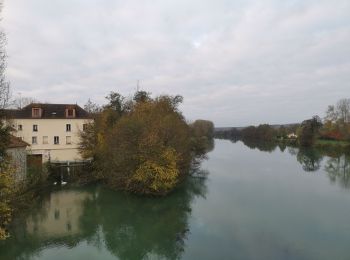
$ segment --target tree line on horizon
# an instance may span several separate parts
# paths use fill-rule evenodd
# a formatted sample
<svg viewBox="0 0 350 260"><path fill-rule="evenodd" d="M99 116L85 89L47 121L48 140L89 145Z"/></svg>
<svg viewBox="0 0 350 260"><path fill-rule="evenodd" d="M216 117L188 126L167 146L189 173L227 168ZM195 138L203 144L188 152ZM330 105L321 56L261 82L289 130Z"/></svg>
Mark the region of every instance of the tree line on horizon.
<svg viewBox="0 0 350 260"><path fill-rule="evenodd" d="M350 142L350 98L345 99L341 99L334 105L329 105L323 120L318 116L314 116L310 119L305 120L301 123L284 126L283 125L277 128L267 124L262 124L258 126L250 126L242 129L232 128L228 130L215 130L215 138L220 138L236 140L274 141L285 141L302 146L313 146L317 140L323 140L341 142ZM291 138L290 134L295 134Z"/></svg>

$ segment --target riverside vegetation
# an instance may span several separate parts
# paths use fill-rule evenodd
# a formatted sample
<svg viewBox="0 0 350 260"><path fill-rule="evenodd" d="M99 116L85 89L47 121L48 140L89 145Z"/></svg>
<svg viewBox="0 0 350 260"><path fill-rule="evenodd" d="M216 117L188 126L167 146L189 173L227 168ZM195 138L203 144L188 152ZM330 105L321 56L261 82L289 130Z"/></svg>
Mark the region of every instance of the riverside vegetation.
<svg viewBox="0 0 350 260"><path fill-rule="evenodd" d="M91 103L85 107L94 115L94 123L89 124L86 130L81 132L80 151L84 159L91 159L91 164L82 171L77 171L72 180L78 185L98 182L106 185L111 188L123 190L141 195L164 196L176 188L198 165L201 160L206 158L205 153L213 148L213 136L214 126L212 122L204 120L197 120L189 125L178 108L183 99L181 96L169 96L165 95L153 98L146 91L137 91L133 98L124 98L120 94L113 92L108 96L109 103L101 108ZM28 169L28 176L22 183L15 180L14 170L10 163L10 159L6 154L6 148L8 144L10 135L10 128L0 120L1 139L0 156L0 239L8 238L7 228L15 212L25 209L25 203L39 197L39 191L50 186L57 174L50 163L46 164L41 171Z"/></svg>
<svg viewBox="0 0 350 260"><path fill-rule="evenodd" d="M35 169L27 168L27 176L25 180L16 180L14 164L11 162L12 158L7 155L6 150L9 143L10 133L10 129L7 125L3 123L2 118L0 113L0 240L5 239L9 236L7 231L7 227L11 222L14 215L21 210L28 208L28 201L32 202L37 199L40 192L43 188L47 186L48 174L46 167L39 171Z"/></svg>
<svg viewBox="0 0 350 260"><path fill-rule="evenodd" d="M221 130L217 130L214 137L218 138L236 140L241 140L246 143L253 142L272 142L283 143L294 146L307 147L337 147L337 149L348 151L350 150L350 99L340 99L336 105L330 105L323 120L318 116L314 116L310 119L305 120L300 124L294 124L278 126L278 127L265 124L257 126L251 126L239 129L235 128Z"/></svg>
<svg viewBox="0 0 350 260"><path fill-rule="evenodd" d="M188 174L191 167L196 165L200 161L211 146L214 126L212 122L204 120L198 120L189 125L178 108L183 99L181 96L169 96L165 95L153 98L146 91L139 91L131 98L126 98L112 91L108 97L109 103L102 108L98 108L89 104L85 108L96 115L94 123L90 124L85 131L81 132L80 152L85 159L92 158L92 170L88 176L82 175L80 180L86 182L95 181L100 181L113 188L120 189L143 195L165 195L174 189Z"/></svg>

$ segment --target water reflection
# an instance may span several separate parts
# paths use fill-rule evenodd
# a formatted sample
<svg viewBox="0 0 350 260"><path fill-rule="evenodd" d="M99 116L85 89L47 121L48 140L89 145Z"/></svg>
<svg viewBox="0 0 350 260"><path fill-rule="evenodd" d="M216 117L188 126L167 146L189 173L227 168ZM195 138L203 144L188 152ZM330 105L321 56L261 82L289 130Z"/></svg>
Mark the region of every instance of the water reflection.
<svg viewBox="0 0 350 260"><path fill-rule="evenodd" d="M86 241L90 245L99 248L105 248L111 253L121 259L132 259L155 258L177 259L181 257L189 231L189 218L191 214L191 206L194 199L199 196L205 197L207 192L206 179L203 174L197 174L196 177L190 177L181 187L168 197L162 198L143 198L109 190L101 187L91 187L82 189L54 191L44 197L40 204L27 215L16 219L12 231L11 239L0 243L0 259L28 259L49 248L59 246L74 247L82 241Z"/></svg>
<svg viewBox="0 0 350 260"><path fill-rule="evenodd" d="M293 156L295 156L305 172L315 172L321 169L323 160L325 158L327 158L323 168L327 174L331 182L339 184L342 188L350 189L350 154L345 151L341 149L327 149L307 148L287 147L287 151ZM281 152L285 151L286 147L285 145L278 144ZM256 147L260 147L262 146L254 145ZM250 145L249 148L255 147ZM264 150L257 148L261 151Z"/></svg>
<svg viewBox="0 0 350 260"><path fill-rule="evenodd" d="M307 172L311 172L319 170L321 166L321 164L323 157L320 151L316 149L308 148L300 148L297 153L297 160L302 166L303 170Z"/></svg>
<svg viewBox="0 0 350 260"><path fill-rule="evenodd" d="M325 167L325 171L327 172L331 182L338 183L344 188L350 189L350 155L345 155L345 154L335 158L329 158L326 163Z"/></svg>
<svg viewBox="0 0 350 260"><path fill-rule="evenodd" d="M348 189L350 188L350 155L342 153L342 151L336 151L335 149L331 151L319 149L295 149L289 149L289 152L293 155L295 155L295 151L297 151L296 155L298 161L302 166L303 170L307 172L317 171L321 168L322 164L323 158L327 158L324 164L324 170L332 183L338 183L342 187Z"/></svg>
<svg viewBox="0 0 350 260"><path fill-rule="evenodd" d="M238 141L242 141L245 145L251 149L258 149L259 151L268 152L270 153L276 150L277 146L282 153L287 150L289 154L296 157L297 160L300 164L305 172L314 172L318 171L322 168L324 168L324 170L327 174L331 182L339 183L340 186L344 188L350 189L350 156L349 152L343 149L339 149L331 147L319 148L300 148L292 146L288 146L284 143L268 142L258 142L254 140L246 140L230 139L231 143L236 143ZM324 163L324 167L322 167L324 157L327 161Z"/></svg>
<svg viewBox="0 0 350 260"><path fill-rule="evenodd" d="M270 152L270 153L274 151L276 149L277 145L277 143L275 142L268 142L245 139L240 140L248 147L251 149L258 149L259 151Z"/></svg>

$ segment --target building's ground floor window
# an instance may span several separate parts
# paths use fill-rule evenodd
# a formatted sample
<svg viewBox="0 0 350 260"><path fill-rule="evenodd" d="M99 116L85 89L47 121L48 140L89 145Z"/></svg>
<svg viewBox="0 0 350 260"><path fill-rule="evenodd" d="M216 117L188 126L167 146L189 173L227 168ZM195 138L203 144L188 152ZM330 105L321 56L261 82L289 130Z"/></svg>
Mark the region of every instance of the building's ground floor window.
<svg viewBox="0 0 350 260"><path fill-rule="evenodd" d="M71 136L66 136L66 144L69 145L71 144Z"/></svg>
<svg viewBox="0 0 350 260"><path fill-rule="evenodd" d="M54 144L59 144L59 136L54 136Z"/></svg>

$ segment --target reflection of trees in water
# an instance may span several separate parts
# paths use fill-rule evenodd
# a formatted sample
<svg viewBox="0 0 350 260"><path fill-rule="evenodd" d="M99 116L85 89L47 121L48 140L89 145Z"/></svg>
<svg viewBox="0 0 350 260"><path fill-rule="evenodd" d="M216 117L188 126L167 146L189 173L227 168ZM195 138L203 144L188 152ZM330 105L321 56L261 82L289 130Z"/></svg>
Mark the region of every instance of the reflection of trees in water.
<svg viewBox="0 0 350 260"><path fill-rule="evenodd" d="M229 139L232 143L235 143L239 141L241 139L237 137L233 137Z"/></svg>
<svg viewBox="0 0 350 260"><path fill-rule="evenodd" d="M205 179L192 177L185 183L183 187L166 198L142 198L125 194L121 194L111 202L110 207L98 206L109 204L110 195L111 191L106 190L102 190L95 204L99 210L100 222L108 250L121 259L141 259L147 257L154 258L179 259L184 249L185 243L189 230L188 219L191 213L191 203L195 196L205 196L206 190ZM88 214L83 215L88 217Z"/></svg>
<svg viewBox="0 0 350 260"><path fill-rule="evenodd" d="M319 150L311 148L300 148L297 154L297 159L300 164L301 164L304 171L309 172L316 171L320 169L323 157Z"/></svg>
<svg viewBox="0 0 350 260"><path fill-rule="evenodd" d="M296 148L289 147L288 150L291 155L296 156L298 161L302 166L303 170L308 172L312 171L316 171L320 169L322 161L324 156L327 156L328 158L325 164L324 168L331 182L337 182L341 187L349 189L350 187L350 154L346 153L346 155L343 150L339 149L340 150L334 149L329 152L329 149L301 148L300 149Z"/></svg>
<svg viewBox="0 0 350 260"><path fill-rule="evenodd" d="M342 187L346 188L350 188L350 155L345 155L345 154L338 157L328 159L325 166L325 171L327 172L331 182L335 182L339 183Z"/></svg>
<svg viewBox="0 0 350 260"><path fill-rule="evenodd" d="M286 150L287 146L285 143L278 143L278 146L281 152L284 152Z"/></svg>
<svg viewBox="0 0 350 260"><path fill-rule="evenodd" d="M278 144L269 142L257 142L253 140L242 140L243 143L250 148L253 149L257 148L261 151L272 151L278 146L282 153L287 149L288 153L296 157L298 162L302 165L302 169L306 172L313 172L318 171L321 167L324 155L328 157L326 164L324 168L328 175L329 179L333 182L337 182L344 188L350 188L350 156L349 151L341 147L304 148L302 147L300 148L279 143ZM235 144L236 140L230 140Z"/></svg>
<svg viewBox="0 0 350 260"><path fill-rule="evenodd" d="M289 154L293 155L291 156L296 156L298 153L299 149L295 147L288 147L288 149L287 149Z"/></svg>
<svg viewBox="0 0 350 260"><path fill-rule="evenodd" d="M251 139L241 139L242 142L248 147L252 149L256 149L256 147L259 151L272 152L276 149L277 145L277 143L275 142L262 141L258 141Z"/></svg>
<svg viewBox="0 0 350 260"><path fill-rule="evenodd" d="M80 189L76 192L88 192L89 196L79 204L83 211L75 217L78 221L78 232L71 234L67 231L67 235L58 237L44 237L34 233L28 233L26 225L26 218L19 218L18 222L14 228L12 236L9 240L0 243L0 259L30 258L45 248L53 246L62 245L73 247L83 240L87 241L91 245L101 248L105 244L107 249L113 254L122 259L158 258L177 259L181 257L185 247L185 242L189 232L189 218L191 214L191 204L197 196L205 197L207 192L206 181L205 175L195 174L196 177L190 177L178 189L168 196L163 198L151 198L139 197L98 187ZM40 209L38 215L32 212L30 218L36 218L38 222L45 221L45 209Z"/></svg>

